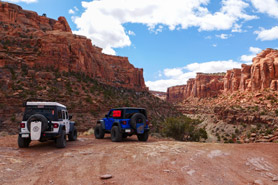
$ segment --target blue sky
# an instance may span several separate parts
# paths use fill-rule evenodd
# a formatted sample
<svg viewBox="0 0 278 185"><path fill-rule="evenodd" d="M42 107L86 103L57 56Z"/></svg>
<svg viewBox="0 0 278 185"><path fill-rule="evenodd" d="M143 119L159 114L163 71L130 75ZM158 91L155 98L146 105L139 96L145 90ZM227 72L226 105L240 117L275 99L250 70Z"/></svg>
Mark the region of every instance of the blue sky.
<svg viewBox="0 0 278 185"><path fill-rule="evenodd" d="M103 48L104 53L129 57L130 62L136 67L143 68L146 84L153 90L166 91L167 87L176 85L185 84L188 79L194 77L197 72L222 72L232 68L239 67L243 63L251 64L252 58L260 51L267 48L278 48L278 0L155 0L89 0L85 1L69 0L8 0L21 6L25 9L36 11L39 15L46 13L48 17L56 19L60 16L66 17L74 33L84 35L91 39L92 43Z"/></svg>

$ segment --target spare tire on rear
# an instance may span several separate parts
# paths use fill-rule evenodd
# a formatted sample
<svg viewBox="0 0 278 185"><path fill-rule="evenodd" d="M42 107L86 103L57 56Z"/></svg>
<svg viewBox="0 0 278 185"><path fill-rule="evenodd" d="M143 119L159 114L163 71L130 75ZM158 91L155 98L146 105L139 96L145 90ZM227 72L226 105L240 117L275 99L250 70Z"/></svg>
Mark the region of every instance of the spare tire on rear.
<svg viewBox="0 0 278 185"><path fill-rule="evenodd" d="M141 113L136 113L131 117L130 122L130 124L133 129L136 129L136 124L139 123L144 123L144 128L146 125L146 117Z"/></svg>
<svg viewBox="0 0 278 185"><path fill-rule="evenodd" d="M30 132L30 128L31 122L40 121L42 123L41 132L43 132L47 130L48 128L48 122L47 118L43 115L39 114L35 114L31 116L30 116L28 120L27 121L27 127Z"/></svg>

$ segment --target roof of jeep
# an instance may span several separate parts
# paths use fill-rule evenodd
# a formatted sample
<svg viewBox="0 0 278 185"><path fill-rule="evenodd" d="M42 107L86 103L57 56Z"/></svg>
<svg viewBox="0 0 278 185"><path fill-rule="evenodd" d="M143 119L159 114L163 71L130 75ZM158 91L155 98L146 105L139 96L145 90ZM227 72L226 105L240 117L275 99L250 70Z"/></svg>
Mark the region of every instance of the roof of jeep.
<svg viewBox="0 0 278 185"><path fill-rule="evenodd" d="M66 108L66 106L56 102L26 102L26 106L39 106L37 105L46 106L57 106L61 107Z"/></svg>
<svg viewBox="0 0 278 185"><path fill-rule="evenodd" d="M145 110L145 108L141 108L133 107L122 107L118 108L112 108L115 109L138 109Z"/></svg>

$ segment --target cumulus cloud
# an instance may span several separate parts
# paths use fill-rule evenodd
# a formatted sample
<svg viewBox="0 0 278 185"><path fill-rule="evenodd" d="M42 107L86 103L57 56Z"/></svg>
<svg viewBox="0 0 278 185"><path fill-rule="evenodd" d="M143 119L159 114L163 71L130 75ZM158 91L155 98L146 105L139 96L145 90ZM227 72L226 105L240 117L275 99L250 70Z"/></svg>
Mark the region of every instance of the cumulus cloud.
<svg viewBox="0 0 278 185"><path fill-rule="evenodd" d="M67 12L70 14L75 14L75 11L72 9L71 9Z"/></svg>
<svg viewBox="0 0 278 185"><path fill-rule="evenodd" d="M165 79L162 79L154 81L147 81L146 84L150 89L150 90L163 91L167 91L167 88L173 86L186 84L188 79L191 78L195 78L197 72L210 73L225 72L229 69L234 68L239 68L241 67L241 63L233 61L234 60L229 60L227 61L213 61L202 63L195 63L189 64L183 67L179 68L164 69L164 70L161 77Z"/></svg>
<svg viewBox="0 0 278 185"><path fill-rule="evenodd" d="M130 29L128 32L128 35L133 36L137 35L132 31Z"/></svg>
<svg viewBox="0 0 278 185"><path fill-rule="evenodd" d="M253 32L258 35L257 38L259 40L266 41L277 40L278 38L278 26L276 26L270 29L267 29L261 28L261 30L257 31Z"/></svg>
<svg viewBox="0 0 278 185"><path fill-rule="evenodd" d="M245 21L257 18L256 16L248 15L244 10L250 5L242 0L222 0L221 9L213 13L208 10L207 6L210 0L157 0L153 1L147 0L100 0L88 2L83 1L82 5L85 10L80 17L73 17L73 21L77 26L77 30L73 33L84 35L90 38L94 44L104 48L104 51L108 51L112 52L113 48L118 48L130 46L131 42L128 34L123 25L127 23L139 23L147 26L149 30L157 34L167 28L170 30L186 29L190 27L197 27L199 31L226 30L232 29L234 27L241 21Z"/></svg>
<svg viewBox="0 0 278 185"><path fill-rule="evenodd" d="M219 34L221 35L216 35L216 37L223 39L227 39L233 35L229 34Z"/></svg>
<svg viewBox="0 0 278 185"><path fill-rule="evenodd" d="M248 64L252 64L252 60L255 56L256 58L256 55L262 51L262 49L255 47L251 47L249 48L250 54L248 55L242 55L240 59L242 61L247 63Z"/></svg>
<svg viewBox="0 0 278 185"><path fill-rule="evenodd" d="M253 5L258 11L262 13L266 13L271 16L276 17L278 18L278 1L276 0L251 0L251 1Z"/></svg>
<svg viewBox="0 0 278 185"><path fill-rule="evenodd" d="M5 1L13 3L17 3L22 2L30 4L28 3L34 3L39 1L37 0L5 0Z"/></svg>

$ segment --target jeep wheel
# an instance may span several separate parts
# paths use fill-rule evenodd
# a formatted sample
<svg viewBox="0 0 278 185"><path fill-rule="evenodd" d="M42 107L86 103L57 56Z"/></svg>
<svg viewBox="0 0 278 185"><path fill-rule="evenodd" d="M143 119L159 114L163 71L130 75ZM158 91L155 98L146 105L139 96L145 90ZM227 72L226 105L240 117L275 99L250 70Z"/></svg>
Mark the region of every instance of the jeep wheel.
<svg viewBox="0 0 278 185"><path fill-rule="evenodd" d="M103 129L100 124L97 124L97 125L94 130L94 134L96 139L103 139L105 134L105 133Z"/></svg>
<svg viewBox="0 0 278 185"><path fill-rule="evenodd" d="M66 146L66 132L67 131L63 130L61 132L60 138L59 136L56 140L56 147L59 148L65 148Z"/></svg>
<svg viewBox="0 0 278 185"><path fill-rule="evenodd" d="M137 137L139 141L147 141L148 139L149 133L145 131L143 134L138 134Z"/></svg>
<svg viewBox="0 0 278 185"><path fill-rule="evenodd" d="M73 130L69 133L68 137L69 141L76 141L77 139L77 130L73 125Z"/></svg>
<svg viewBox="0 0 278 185"><path fill-rule="evenodd" d="M29 138L22 138L21 135L18 135L18 144L19 148L25 148L29 147L29 145L31 141Z"/></svg>
<svg viewBox="0 0 278 185"><path fill-rule="evenodd" d="M118 126L113 126L111 130L111 138L112 142L118 142L122 141L122 132L121 134L120 130Z"/></svg>

